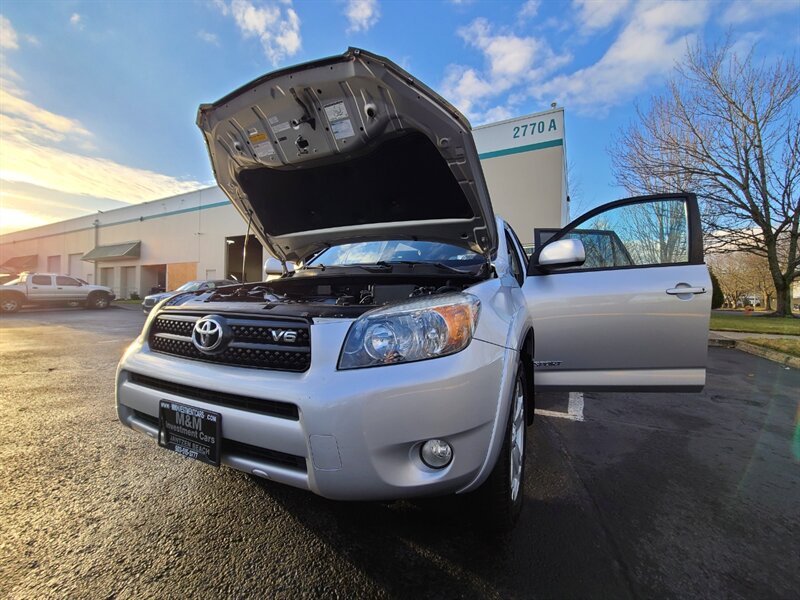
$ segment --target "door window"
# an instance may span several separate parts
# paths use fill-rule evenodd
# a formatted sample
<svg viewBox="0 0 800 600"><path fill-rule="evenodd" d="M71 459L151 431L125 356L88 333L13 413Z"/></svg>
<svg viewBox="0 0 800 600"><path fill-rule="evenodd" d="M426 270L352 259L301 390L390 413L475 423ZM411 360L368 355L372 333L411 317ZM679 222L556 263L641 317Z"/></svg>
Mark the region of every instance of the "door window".
<svg viewBox="0 0 800 600"><path fill-rule="evenodd" d="M678 264L689 264L690 258L689 216L685 198L667 198L627 203L600 211L593 211L572 223L559 234L554 235L548 242L559 239L579 239L584 247L586 259L582 265L568 270L586 270Z"/></svg>
<svg viewBox="0 0 800 600"><path fill-rule="evenodd" d="M52 285L52 280L50 276L34 275L32 278L31 283L34 285L48 286Z"/></svg>
<svg viewBox="0 0 800 600"><path fill-rule="evenodd" d="M56 286L66 286L79 287L80 283L77 280L70 277L60 276L56 276Z"/></svg>

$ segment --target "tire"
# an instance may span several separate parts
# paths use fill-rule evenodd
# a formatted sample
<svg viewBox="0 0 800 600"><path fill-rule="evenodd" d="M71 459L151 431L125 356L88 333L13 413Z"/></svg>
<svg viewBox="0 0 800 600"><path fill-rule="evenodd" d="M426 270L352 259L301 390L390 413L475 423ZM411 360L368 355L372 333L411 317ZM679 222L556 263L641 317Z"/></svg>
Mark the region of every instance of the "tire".
<svg viewBox="0 0 800 600"><path fill-rule="evenodd" d="M22 298L15 294L6 294L0 297L0 312L9 314L18 312L22 305Z"/></svg>
<svg viewBox="0 0 800 600"><path fill-rule="evenodd" d="M87 307L91 309L105 309L109 307L110 301L107 294L101 292L90 295L87 301Z"/></svg>
<svg viewBox="0 0 800 600"><path fill-rule="evenodd" d="M526 433L528 402L528 389L522 364L518 364L516 374L502 448L495 466L487 479L475 493L477 515L482 527L492 533L503 533L511 530L518 519L523 506L524 490Z"/></svg>

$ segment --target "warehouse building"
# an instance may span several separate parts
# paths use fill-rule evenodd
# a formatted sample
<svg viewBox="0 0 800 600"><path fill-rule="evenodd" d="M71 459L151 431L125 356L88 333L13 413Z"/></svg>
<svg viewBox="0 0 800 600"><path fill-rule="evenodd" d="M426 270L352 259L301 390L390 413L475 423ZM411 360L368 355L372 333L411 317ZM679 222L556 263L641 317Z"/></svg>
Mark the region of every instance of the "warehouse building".
<svg viewBox="0 0 800 600"><path fill-rule="evenodd" d="M22 271L36 271L66 274L111 287L120 298L141 297L156 289L172 290L193 279L217 279L233 276L240 280L257 281L262 279L262 267L266 254L256 239L247 235L247 225L218 187L211 187L189 193L72 219L0 236L0 272L10 276ZM473 132L495 212L510 222L524 243L532 241L534 227L560 227L569 219L563 108L545 112L479 127Z"/></svg>

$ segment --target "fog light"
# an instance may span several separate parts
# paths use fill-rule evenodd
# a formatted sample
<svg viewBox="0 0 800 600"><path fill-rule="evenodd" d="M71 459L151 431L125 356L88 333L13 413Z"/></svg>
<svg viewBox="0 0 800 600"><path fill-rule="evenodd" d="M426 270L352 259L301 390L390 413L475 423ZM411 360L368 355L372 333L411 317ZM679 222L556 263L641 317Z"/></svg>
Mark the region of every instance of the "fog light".
<svg viewBox="0 0 800 600"><path fill-rule="evenodd" d="M443 440L433 439L425 442L420 449L420 455L423 462L428 466L432 468L439 469L443 468L450 464L453 456L453 450L449 443Z"/></svg>

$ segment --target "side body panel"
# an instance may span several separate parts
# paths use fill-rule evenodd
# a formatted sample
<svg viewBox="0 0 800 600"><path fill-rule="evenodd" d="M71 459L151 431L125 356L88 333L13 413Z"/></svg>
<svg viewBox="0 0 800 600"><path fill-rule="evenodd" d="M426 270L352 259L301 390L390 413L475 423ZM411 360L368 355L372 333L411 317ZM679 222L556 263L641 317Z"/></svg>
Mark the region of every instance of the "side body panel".
<svg viewBox="0 0 800 600"><path fill-rule="evenodd" d="M558 389L575 391L593 389L696 389L704 386L711 294L670 295L665 291L681 284L712 289L706 265L677 265L623 270L566 273L527 278L524 289L532 316L536 339L535 356L535 382L538 388Z"/></svg>

